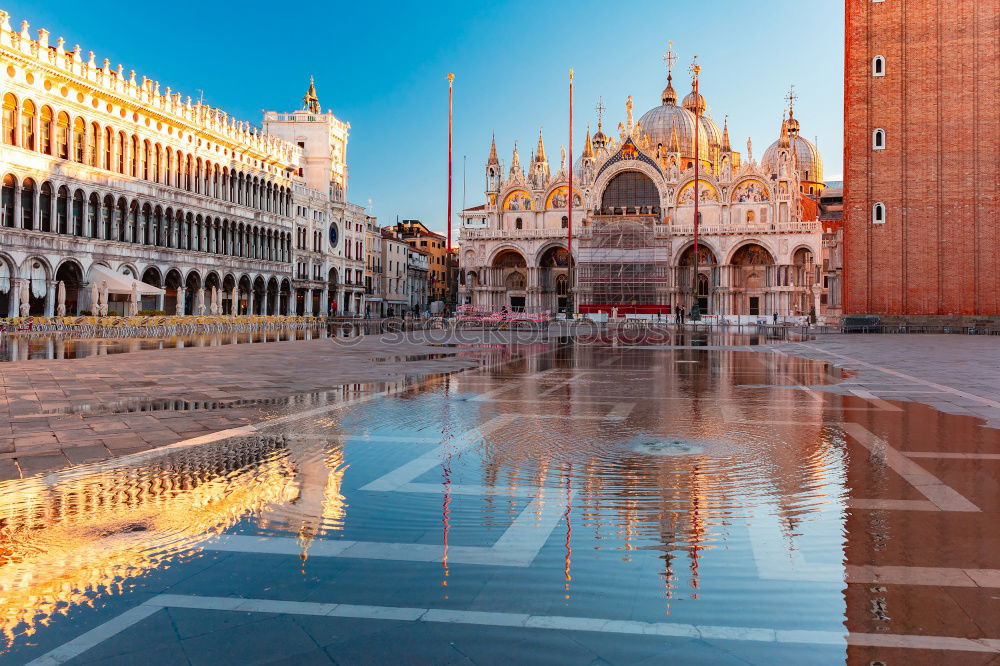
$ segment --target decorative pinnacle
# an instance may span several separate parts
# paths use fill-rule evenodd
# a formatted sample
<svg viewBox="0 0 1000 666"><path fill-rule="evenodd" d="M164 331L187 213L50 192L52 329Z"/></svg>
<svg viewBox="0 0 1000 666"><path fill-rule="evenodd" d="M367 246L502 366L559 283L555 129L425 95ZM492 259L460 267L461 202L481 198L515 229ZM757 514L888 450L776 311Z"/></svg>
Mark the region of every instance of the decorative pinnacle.
<svg viewBox="0 0 1000 666"><path fill-rule="evenodd" d="M452 72L447 75L447 79L449 83L449 87L451 87L453 83L455 76Z"/></svg>
<svg viewBox="0 0 1000 666"><path fill-rule="evenodd" d="M603 104L603 97L599 97L599 101L595 108L598 116L598 131L600 131L602 126L603 117L603 113L606 108Z"/></svg>
<svg viewBox="0 0 1000 666"><path fill-rule="evenodd" d="M692 75L693 81L697 81L702 67L698 64L697 60L698 56L696 54L693 58L692 63L689 70Z"/></svg>

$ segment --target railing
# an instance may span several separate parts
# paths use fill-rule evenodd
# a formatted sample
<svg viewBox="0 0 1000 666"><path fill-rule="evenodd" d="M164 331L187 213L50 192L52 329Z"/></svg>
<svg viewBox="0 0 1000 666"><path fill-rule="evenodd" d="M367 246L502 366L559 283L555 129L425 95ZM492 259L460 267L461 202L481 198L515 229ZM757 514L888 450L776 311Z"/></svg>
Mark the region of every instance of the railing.
<svg viewBox="0 0 1000 666"><path fill-rule="evenodd" d="M757 223L751 224L743 223L722 225L718 224L713 225L699 224L699 235L728 234L760 234L793 232L798 233L814 233L820 231L822 227L819 222L789 222L785 223ZM667 228L671 234L694 234L693 225L673 225Z"/></svg>
<svg viewBox="0 0 1000 666"><path fill-rule="evenodd" d="M518 239L547 238L562 238L567 236L568 230L559 228L560 229L533 229L511 230L479 229L461 229L459 236L460 240L491 239L505 239L509 240Z"/></svg>

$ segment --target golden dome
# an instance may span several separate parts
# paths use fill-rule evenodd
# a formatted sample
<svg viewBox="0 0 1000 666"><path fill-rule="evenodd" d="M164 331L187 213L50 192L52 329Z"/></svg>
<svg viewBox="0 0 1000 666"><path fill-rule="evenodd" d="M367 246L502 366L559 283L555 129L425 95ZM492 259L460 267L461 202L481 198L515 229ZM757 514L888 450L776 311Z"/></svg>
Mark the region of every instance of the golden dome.
<svg viewBox="0 0 1000 666"><path fill-rule="evenodd" d="M824 171L822 158L816 146L796 133L789 136L789 145L794 152L799 179L805 182L824 183ZM778 168L777 159L781 141L779 140L770 145L761 159L761 166L768 173L776 174Z"/></svg>
<svg viewBox="0 0 1000 666"><path fill-rule="evenodd" d="M707 109L707 104L703 95L697 94L693 91L683 99L682 106L693 113L697 110L700 115L705 113Z"/></svg>
<svg viewBox="0 0 1000 666"><path fill-rule="evenodd" d="M694 144L695 128L698 127L699 153L700 158L704 160L710 160L710 138L705 126L696 122L694 113L673 104L662 104L646 112L639 120L642 132L648 136L653 146L661 144L664 150L670 150L672 133L675 125L680 145L681 157L694 157Z"/></svg>

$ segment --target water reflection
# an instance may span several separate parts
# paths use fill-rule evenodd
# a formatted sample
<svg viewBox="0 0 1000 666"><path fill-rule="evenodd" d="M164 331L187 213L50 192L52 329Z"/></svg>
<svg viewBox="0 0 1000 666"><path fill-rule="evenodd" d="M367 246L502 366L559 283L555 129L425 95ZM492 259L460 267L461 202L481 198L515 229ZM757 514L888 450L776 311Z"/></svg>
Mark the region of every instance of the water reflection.
<svg viewBox="0 0 1000 666"><path fill-rule="evenodd" d="M200 347L306 340L328 337L328 330L324 325L310 328L291 328L279 330L192 334L163 337L137 338L82 338L60 333L46 334L10 334L0 335L0 362L35 360L72 359L112 355L148 350Z"/></svg>
<svg viewBox="0 0 1000 666"><path fill-rule="evenodd" d="M225 595L290 599L307 583L310 601L466 609L475 598L475 610L834 632L842 631L846 615L843 567L848 495L860 483L848 478L853 459L839 422L852 419L859 404L829 394L771 389L820 385L837 380L829 365L780 355L686 349L662 351L553 343L520 348L483 345L469 351L484 359L480 370L402 383L386 397L312 415L252 438L146 454L132 461L80 467L59 474L0 485L0 615L7 638L33 633L52 617L85 605L99 610L107 597L144 586L155 592L174 589L156 577L166 566L184 566L208 537L218 534L293 541L297 561L246 551L261 563ZM337 560L317 544L334 541L395 547L392 554L363 567L348 557ZM475 563L476 553L537 540L539 549L528 567ZM220 587L226 562L190 576L188 593ZM397 490L372 490L368 484L394 474L401 479ZM820 578L795 578L802 561L826 573ZM305 404L279 406L274 415L303 411ZM352 396L371 396L373 387L358 386ZM469 436L473 428L496 422L496 428ZM323 396L309 404L334 404ZM891 428L882 435L898 442Z"/></svg>
<svg viewBox="0 0 1000 666"><path fill-rule="evenodd" d="M75 605L93 605L98 597L127 593L134 579L152 570L177 564L210 534L222 532L247 515L273 505L283 505L295 497L295 470L279 437L224 442L170 452L140 467L108 465L60 474L53 483L40 478L9 482L0 488L0 631L11 642L17 635L31 636L55 614L65 614Z"/></svg>

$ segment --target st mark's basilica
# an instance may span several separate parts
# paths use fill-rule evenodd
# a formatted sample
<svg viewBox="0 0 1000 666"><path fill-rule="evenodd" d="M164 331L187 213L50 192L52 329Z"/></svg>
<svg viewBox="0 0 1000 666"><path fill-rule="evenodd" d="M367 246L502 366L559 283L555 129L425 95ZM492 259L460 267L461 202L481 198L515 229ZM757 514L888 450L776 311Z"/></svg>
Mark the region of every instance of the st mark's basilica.
<svg viewBox="0 0 1000 666"><path fill-rule="evenodd" d="M839 235L819 220L820 202L825 185L822 160L816 146L801 135L792 93L776 139L756 160L750 139L743 154L733 149L727 122L721 129L712 118L705 97L691 92L679 103L670 72L659 104L634 120L631 95L626 102L626 118L610 136L605 134L601 117L592 136L588 128L582 152L574 164L573 249L576 270L571 272L567 243L569 185L565 152L553 174L541 134L525 169L515 144L509 168L500 163L494 139L486 165L486 203L463 211L460 257L459 303L492 308L507 307L535 312L564 310L569 303L570 279L575 281L574 301L577 312L652 315L671 313L676 305L690 309L693 302L695 159L700 163L697 297L703 314L732 318L834 314L839 298L828 270L832 257L839 254Z"/></svg>

